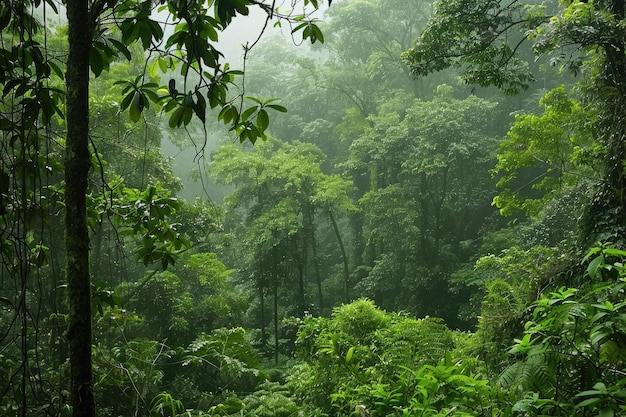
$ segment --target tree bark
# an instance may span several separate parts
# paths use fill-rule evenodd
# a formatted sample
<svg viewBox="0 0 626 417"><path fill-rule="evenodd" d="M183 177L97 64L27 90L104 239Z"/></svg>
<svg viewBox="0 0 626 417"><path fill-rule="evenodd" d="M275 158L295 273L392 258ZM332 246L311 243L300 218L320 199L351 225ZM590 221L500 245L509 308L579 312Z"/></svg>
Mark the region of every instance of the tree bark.
<svg viewBox="0 0 626 417"><path fill-rule="evenodd" d="M344 302L349 304L350 298L350 278L348 258L338 226L333 215L332 210L329 209L328 212L329 218L339 245L342 257L344 276Z"/></svg>
<svg viewBox="0 0 626 417"><path fill-rule="evenodd" d="M318 255L317 250L317 245L315 232L314 228L311 232L311 241L312 259L316 281L318 293L319 314L323 317L324 304L322 284L322 280L320 271Z"/></svg>
<svg viewBox="0 0 626 417"><path fill-rule="evenodd" d="M311 252L311 261L313 265L314 271L318 294L318 302L319 314L323 316L323 310L324 308L323 301L322 280L319 265L319 261L317 251L316 231L315 222L315 209L309 205L305 205L306 209L303 209L304 233L305 233L304 242L304 254L310 246ZM304 262L306 265L307 261L305 258Z"/></svg>
<svg viewBox="0 0 626 417"><path fill-rule="evenodd" d="M261 318L260 316L261 324L261 341L262 349L265 349L267 346L267 340L265 320L265 296L264 298L265 284L263 283L259 285L260 306L261 312Z"/></svg>
<svg viewBox="0 0 626 417"><path fill-rule="evenodd" d="M278 255L277 247L274 245L271 252L272 254L272 280L273 302L273 313L274 335L274 356L275 364L278 364L279 356L279 342L278 319L278 263L277 259ZM276 234L274 231L274 237Z"/></svg>
<svg viewBox="0 0 626 417"><path fill-rule="evenodd" d="M279 340L278 317L278 273L275 267L273 278L274 282L273 289L273 310L274 332L274 356L275 364L277 365L279 361Z"/></svg>
<svg viewBox="0 0 626 417"><path fill-rule="evenodd" d="M90 164L89 143L89 59L91 44L91 32L88 0L73 0L66 2L67 11L69 52L67 61L66 84L67 88L66 115L67 130L65 162L65 206L66 272L67 276L69 307L69 326L68 331L70 370L70 398L74 417L95 417L95 403L93 391L91 347L91 307L89 257L89 240L86 209L86 197Z"/></svg>

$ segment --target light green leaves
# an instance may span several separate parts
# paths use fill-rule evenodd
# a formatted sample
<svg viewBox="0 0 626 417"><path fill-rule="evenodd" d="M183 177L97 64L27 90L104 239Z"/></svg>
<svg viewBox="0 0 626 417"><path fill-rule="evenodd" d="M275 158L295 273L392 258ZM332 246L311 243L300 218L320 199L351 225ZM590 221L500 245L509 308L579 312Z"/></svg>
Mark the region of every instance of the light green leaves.
<svg viewBox="0 0 626 417"><path fill-rule="evenodd" d="M499 177L497 186L503 189L493 202L503 215L509 215L520 209L532 216L537 215L546 204L557 197L564 190L594 175L593 171L587 163L593 142L594 134L592 127L595 116L593 111L585 108L560 86L547 93L540 102L544 110L542 115L517 115L515 122L507 134L506 140L501 144L497 163L492 174ZM535 170L530 179L525 178L522 174L531 169Z"/></svg>
<svg viewBox="0 0 626 417"><path fill-rule="evenodd" d="M172 395L166 392L164 392L155 396L152 400L150 406L150 416L157 416L164 417L162 416L174 417L180 415L180 413L184 411L184 407L183 403L179 400L175 399Z"/></svg>

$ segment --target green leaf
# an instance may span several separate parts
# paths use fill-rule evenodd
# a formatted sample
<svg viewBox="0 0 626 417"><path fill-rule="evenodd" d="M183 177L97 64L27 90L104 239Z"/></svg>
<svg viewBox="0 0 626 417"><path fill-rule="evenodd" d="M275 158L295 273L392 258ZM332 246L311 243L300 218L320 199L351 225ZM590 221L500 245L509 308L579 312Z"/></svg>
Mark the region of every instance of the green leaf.
<svg viewBox="0 0 626 417"><path fill-rule="evenodd" d="M152 41L152 27L148 22L144 21L138 21L136 27L138 27L139 34L144 50L148 50L150 48Z"/></svg>
<svg viewBox="0 0 626 417"><path fill-rule="evenodd" d="M55 63L53 61L49 60L47 62L50 67L55 73L59 78L63 79L64 77L64 73L62 69Z"/></svg>
<svg viewBox="0 0 626 417"><path fill-rule="evenodd" d="M131 18L127 18L121 23L120 28L122 35L122 41L125 45L129 45L138 39L140 34L139 25L135 23L135 19Z"/></svg>
<svg viewBox="0 0 626 417"><path fill-rule="evenodd" d="M149 19L148 21L147 19L147 26L149 27L151 36L157 43L163 38L163 31L161 25L157 22L153 20Z"/></svg>
<svg viewBox="0 0 626 417"><path fill-rule="evenodd" d="M100 76L105 66L104 64L104 60L99 49L93 46L90 51L89 63L92 71L96 77Z"/></svg>
<svg viewBox="0 0 626 417"><path fill-rule="evenodd" d="M319 41L320 43L324 43L324 39L322 31L321 31L317 25L313 24L312 23L311 27L313 35L312 38L312 43L315 43L315 41Z"/></svg>
<svg viewBox="0 0 626 417"><path fill-rule="evenodd" d="M130 106L130 105L134 98L134 92L130 92L123 98L121 103L120 106L120 110L123 111Z"/></svg>
<svg viewBox="0 0 626 417"><path fill-rule="evenodd" d="M176 88L176 80L172 78L173 79L170 79L168 84L168 88L170 95L174 98L176 98L178 94L178 90Z"/></svg>
<svg viewBox="0 0 626 417"><path fill-rule="evenodd" d="M250 116L251 116L257 111L258 107L259 106L255 106L247 109L242 113L241 118L244 122L245 121L249 120Z"/></svg>
<svg viewBox="0 0 626 417"><path fill-rule="evenodd" d="M576 405L577 408L580 408L589 406L593 406L599 404L603 402L603 398L593 397L595 398L590 398L581 402Z"/></svg>
<svg viewBox="0 0 626 417"><path fill-rule="evenodd" d="M264 107L270 108L277 111L284 113L285 113L288 111L286 107L280 105L274 104L268 104Z"/></svg>
<svg viewBox="0 0 626 417"><path fill-rule="evenodd" d="M256 102L258 104L263 104L262 100L253 96L246 96L246 99Z"/></svg>
<svg viewBox="0 0 626 417"><path fill-rule="evenodd" d="M143 94L151 101L155 103L157 103L161 101L161 99L158 94L154 91L149 89L142 89ZM147 108L148 106L148 102L146 100L145 104Z"/></svg>
<svg viewBox="0 0 626 417"><path fill-rule="evenodd" d="M144 106L145 102L145 98L140 91L135 91L129 110L129 116L132 122L136 122L140 120L141 116Z"/></svg>
<svg viewBox="0 0 626 417"><path fill-rule="evenodd" d="M159 65L159 61L157 60L153 60L147 68L148 69L148 73L151 78L156 78L158 75Z"/></svg>
<svg viewBox="0 0 626 417"><path fill-rule="evenodd" d="M0 116L0 131L9 131L13 129L14 127L14 125L12 121L3 116Z"/></svg>
<svg viewBox="0 0 626 417"><path fill-rule="evenodd" d="M132 60L132 56L129 50L125 44L113 38L109 38L108 40L118 51L122 53L127 60L130 61Z"/></svg>
<svg viewBox="0 0 626 417"><path fill-rule="evenodd" d="M196 101L193 106L194 111L195 113L202 123L205 123L206 119L206 100L205 100L203 95L198 91L196 93Z"/></svg>
<svg viewBox="0 0 626 417"><path fill-rule="evenodd" d="M599 412L598 417L614 417L614 410L611 408L605 408Z"/></svg>
<svg viewBox="0 0 626 417"><path fill-rule="evenodd" d="M598 270L600 266L604 263L604 257L603 255L599 255L594 258L589 264L587 268L587 272L590 277L595 279L597 276Z"/></svg>
<svg viewBox="0 0 626 417"><path fill-rule="evenodd" d="M257 115L257 120L256 118L258 128L262 131L266 130L269 125L269 117L267 112L263 109L260 109Z"/></svg>
<svg viewBox="0 0 626 417"><path fill-rule="evenodd" d="M182 122L181 120L185 109L184 107L179 107L174 110L174 111L170 117L168 124L170 128L174 128L180 126Z"/></svg>
<svg viewBox="0 0 626 417"><path fill-rule="evenodd" d="M194 111L193 108L189 107L183 107L183 113L181 117L182 125L187 126L190 122L193 116Z"/></svg>
<svg viewBox="0 0 626 417"><path fill-rule="evenodd" d="M157 61L162 73L167 73L168 68L168 64L166 60L165 59L160 57L160 58L157 59Z"/></svg>
<svg viewBox="0 0 626 417"><path fill-rule="evenodd" d="M354 347L350 347L347 352L346 354L345 361L347 364L351 363L353 357L354 351Z"/></svg>
<svg viewBox="0 0 626 417"><path fill-rule="evenodd" d="M11 20L11 7L1 7L0 10L0 31L4 31L5 28L7 28Z"/></svg>
<svg viewBox="0 0 626 417"><path fill-rule="evenodd" d="M298 31L302 29L307 27L309 24L307 21L296 26L291 32L293 34ZM306 38L305 36L304 38Z"/></svg>

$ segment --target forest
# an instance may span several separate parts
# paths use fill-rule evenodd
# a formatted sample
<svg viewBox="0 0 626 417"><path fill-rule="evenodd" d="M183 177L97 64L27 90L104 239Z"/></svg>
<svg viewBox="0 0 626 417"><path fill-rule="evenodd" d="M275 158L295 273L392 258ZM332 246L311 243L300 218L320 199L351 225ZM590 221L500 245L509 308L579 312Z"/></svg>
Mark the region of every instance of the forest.
<svg viewBox="0 0 626 417"><path fill-rule="evenodd" d="M22 417L209 417L626 416L626 1L618 0L2 0L0 12L0 415Z"/></svg>

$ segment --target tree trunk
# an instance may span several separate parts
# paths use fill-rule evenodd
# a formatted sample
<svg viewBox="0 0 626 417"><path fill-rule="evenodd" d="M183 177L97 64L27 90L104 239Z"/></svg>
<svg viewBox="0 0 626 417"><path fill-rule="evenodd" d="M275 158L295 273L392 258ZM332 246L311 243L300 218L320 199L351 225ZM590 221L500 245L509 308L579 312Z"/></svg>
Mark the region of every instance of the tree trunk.
<svg viewBox="0 0 626 417"><path fill-rule="evenodd" d="M345 303L349 303L350 299L350 280L348 259L341 235L333 214L331 210L328 211L329 218L339 245L342 257L344 274L344 291Z"/></svg>
<svg viewBox="0 0 626 417"><path fill-rule="evenodd" d="M302 255L301 259L296 258L297 263L298 283L298 302L297 311L298 317L304 317L305 312L306 308L305 269L306 255Z"/></svg>
<svg viewBox="0 0 626 417"><path fill-rule="evenodd" d="M274 274L273 297L273 309L274 331L274 357L275 363L277 366L279 359L279 340L278 317L278 281L277 270Z"/></svg>
<svg viewBox="0 0 626 417"><path fill-rule="evenodd" d="M447 181L449 166L443 168L441 185L438 190L440 194L438 198L434 195L436 191L428 192L432 202L434 211L434 221L433 240L434 244L433 253L433 261L439 258L440 255L442 219L442 211L447 191Z"/></svg>
<svg viewBox="0 0 626 417"><path fill-rule="evenodd" d="M420 175L420 187L419 192L420 196L419 199L421 207L420 216L420 242L418 256L423 263L427 263L432 255L430 251L430 245L428 239L428 235L430 230L429 211L428 182L426 173L422 172Z"/></svg>
<svg viewBox="0 0 626 417"><path fill-rule="evenodd" d="M277 257L278 255L276 245L272 249L272 277L273 283L272 287L273 295L273 313L274 335L274 356L275 364L278 364L279 357L278 353L279 349L279 342L278 319L278 266Z"/></svg>
<svg viewBox="0 0 626 417"><path fill-rule="evenodd" d="M267 342L265 312L265 299L264 294L265 288L263 282L259 287L260 304L261 316L260 318L261 322L261 341L262 349L265 350L267 346Z"/></svg>
<svg viewBox="0 0 626 417"><path fill-rule="evenodd" d="M95 405L92 382L91 337L91 308L89 258L89 240L86 211L86 196L90 164L89 143L89 59L91 44L91 33L88 0L73 0L66 2L67 11L69 52L67 63L66 83L67 87L66 118L67 128L65 166L65 204L66 272L67 276L69 307L69 327L68 331L70 370L70 397L74 417L95 417Z"/></svg>
<svg viewBox="0 0 626 417"><path fill-rule="evenodd" d="M323 316L324 303L323 296L322 281L319 264L317 249L317 245L315 233L314 228L311 233L311 241L312 259L317 287L318 292L318 296L319 312L320 316Z"/></svg>
<svg viewBox="0 0 626 417"><path fill-rule="evenodd" d="M306 206L306 210L303 210L304 220L305 239L304 240L306 247L310 241L311 254L313 267L318 294L318 300L319 314L323 315L324 304L323 301L322 280L320 270L317 249L315 218L315 212L314 208L310 206Z"/></svg>

